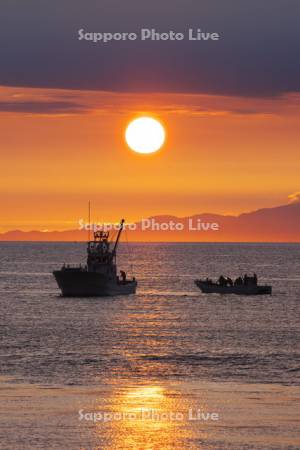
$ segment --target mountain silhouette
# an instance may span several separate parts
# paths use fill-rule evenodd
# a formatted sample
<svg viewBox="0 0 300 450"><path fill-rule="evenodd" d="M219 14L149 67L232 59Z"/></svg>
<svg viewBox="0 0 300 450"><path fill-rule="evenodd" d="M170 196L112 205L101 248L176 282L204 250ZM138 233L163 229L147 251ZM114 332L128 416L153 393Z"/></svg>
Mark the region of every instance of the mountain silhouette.
<svg viewBox="0 0 300 450"><path fill-rule="evenodd" d="M153 242L157 241L176 242L300 242L300 201L272 208L266 208L236 216L205 213L186 217L179 217L168 215L153 216L135 224L137 230L128 232L128 240L135 241ZM88 235L87 230L78 230L52 231L31 231L13 230L0 234L0 241L86 241ZM165 224L169 224L169 229L151 230L146 227L151 222L157 227L165 228ZM171 222L174 229L170 229ZM200 229L195 229L198 225Z"/></svg>

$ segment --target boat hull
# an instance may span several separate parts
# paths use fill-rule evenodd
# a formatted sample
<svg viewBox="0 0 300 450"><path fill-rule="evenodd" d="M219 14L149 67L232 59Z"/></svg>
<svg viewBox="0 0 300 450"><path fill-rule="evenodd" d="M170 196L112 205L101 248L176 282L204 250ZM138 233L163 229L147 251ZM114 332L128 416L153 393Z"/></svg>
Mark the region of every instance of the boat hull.
<svg viewBox="0 0 300 450"><path fill-rule="evenodd" d="M63 296L66 297L79 297L102 296L109 296L133 294L136 292L137 282L134 280L120 281L116 279L109 279L105 276L99 273L80 270L59 270L52 272L54 276Z"/></svg>
<svg viewBox="0 0 300 450"><path fill-rule="evenodd" d="M232 294L241 295L272 295L272 286L263 285L259 286L260 285L251 285L225 286L221 286L217 284L212 283L212 284L204 282L200 280L195 280L195 283L200 290L204 293Z"/></svg>

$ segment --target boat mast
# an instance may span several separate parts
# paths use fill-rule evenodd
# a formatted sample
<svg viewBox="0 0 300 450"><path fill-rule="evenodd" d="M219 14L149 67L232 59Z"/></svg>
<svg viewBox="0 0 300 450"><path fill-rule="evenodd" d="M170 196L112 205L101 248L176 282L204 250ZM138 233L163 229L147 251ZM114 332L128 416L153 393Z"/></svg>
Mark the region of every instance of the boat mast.
<svg viewBox="0 0 300 450"><path fill-rule="evenodd" d="M88 206L88 242L90 242L90 233L91 217L91 206L90 201L89 199Z"/></svg>
<svg viewBox="0 0 300 450"><path fill-rule="evenodd" d="M120 227L118 233L115 243L114 247L112 251L112 257L114 257L116 253L117 246L122 232L124 223L125 221L123 218L120 223Z"/></svg>

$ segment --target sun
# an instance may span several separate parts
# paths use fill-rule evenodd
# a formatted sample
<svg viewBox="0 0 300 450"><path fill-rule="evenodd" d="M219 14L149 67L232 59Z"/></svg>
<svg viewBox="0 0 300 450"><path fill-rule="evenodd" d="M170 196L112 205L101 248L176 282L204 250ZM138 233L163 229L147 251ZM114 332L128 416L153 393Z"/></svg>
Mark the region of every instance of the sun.
<svg viewBox="0 0 300 450"><path fill-rule="evenodd" d="M165 141L165 131L161 123L157 120L150 117L140 117L131 121L127 127L125 134L125 138L127 143L130 148L136 152L140 153L145 154L153 153L159 150Z"/></svg>

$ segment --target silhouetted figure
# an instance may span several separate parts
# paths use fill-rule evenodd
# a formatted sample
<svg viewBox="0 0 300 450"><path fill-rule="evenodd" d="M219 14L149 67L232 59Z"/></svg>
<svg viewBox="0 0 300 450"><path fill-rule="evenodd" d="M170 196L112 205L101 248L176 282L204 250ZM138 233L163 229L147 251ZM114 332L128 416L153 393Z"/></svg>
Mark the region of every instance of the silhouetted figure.
<svg viewBox="0 0 300 450"><path fill-rule="evenodd" d="M223 275L221 275L218 280L220 286L226 286L226 280Z"/></svg>
<svg viewBox="0 0 300 450"><path fill-rule="evenodd" d="M245 274L243 280L244 285L247 286L249 282L249 278L247 274Z"/></svg>
<svg viewBox="0 0 300 450"><path fill-rule="evenodd" d="M120 272L121 278L124 283L126 282L126 272L122 270Z"/></svg>
<svg viewBox="0 0 300 450"><path fill-rule="evenodd" d="M234 285L237 286L243 285L243 281L242 277L239 277L235 280Z"/></svg>
<svg viewBox="0 0 300 450"><path fill-rule="evenodd" d="M229 277L227 277L226 282L226 284L230 285L228 286L233 286L233 280Z"/></svg>
<svg viewBox="0 0 300 450"><path fill-rule="evenodd" d="M255 272L253 275L253 282L256 286L258 283L258 278Z"/></svg>

